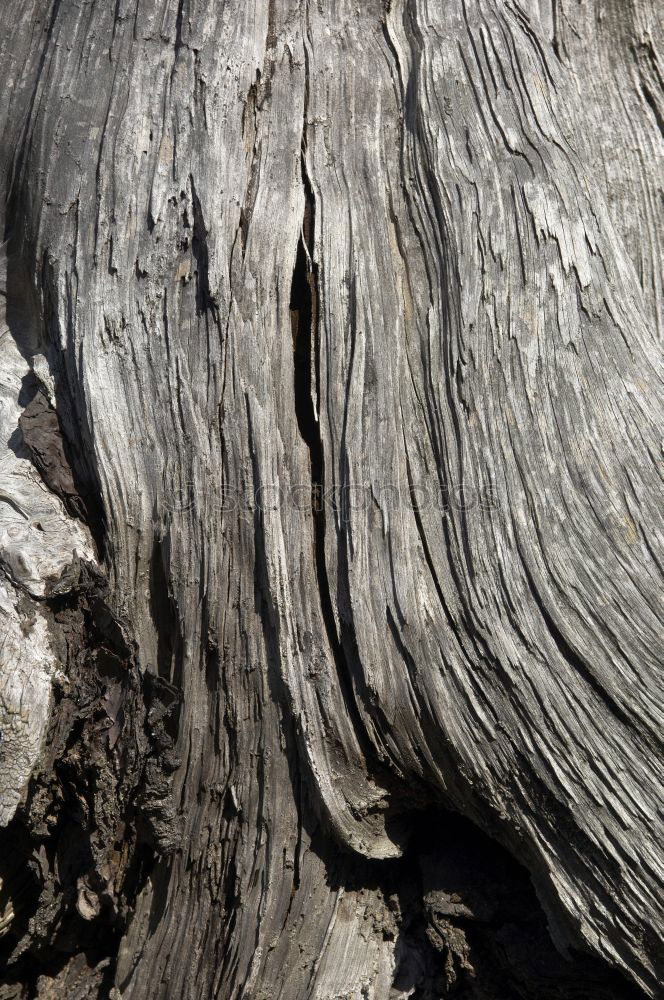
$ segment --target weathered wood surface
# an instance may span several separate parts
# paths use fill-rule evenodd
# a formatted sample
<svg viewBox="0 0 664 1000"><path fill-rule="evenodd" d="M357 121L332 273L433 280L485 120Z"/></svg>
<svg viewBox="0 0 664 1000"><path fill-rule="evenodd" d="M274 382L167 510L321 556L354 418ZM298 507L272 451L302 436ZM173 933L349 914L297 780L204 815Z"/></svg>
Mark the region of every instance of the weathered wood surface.
<svg viewBox="0 0 664 1000"><path fill-rule="evenodd" d="M662 133L661 12L654 0L542 0L528 8L500 0L237 0L21 0L0 9L2 165L7 307L2 330L0 550L4 644L0 677L3 738L0 819L17 839L1 865L7 970L0 996L71 996L281 998L495 997L655 996L662 979L661 528ZM498 843L527 868L549 924L531 940L505 901L513 890L527 914L538 910ZM484 839L444 809L459 812L494 840ZM30 890L20 888L19 856L31 872Z"/></svg>

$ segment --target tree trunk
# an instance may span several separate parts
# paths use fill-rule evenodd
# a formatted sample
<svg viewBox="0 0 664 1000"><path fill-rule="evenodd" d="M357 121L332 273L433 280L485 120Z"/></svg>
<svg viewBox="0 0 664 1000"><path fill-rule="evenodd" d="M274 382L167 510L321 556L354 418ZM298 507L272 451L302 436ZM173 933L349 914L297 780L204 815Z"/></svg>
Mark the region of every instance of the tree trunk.
<svg viewBox="0 0 664 1000"><path fill-rule="evenodd" d="M0 997L267 1000L631 998L656 996L664 966L661 938L662 816L660 579L662 244L662 24L652 0L429 0L17 0L0 9L0 104L4 305L0 333L0 759L0 947L4 961Z"/></svg>

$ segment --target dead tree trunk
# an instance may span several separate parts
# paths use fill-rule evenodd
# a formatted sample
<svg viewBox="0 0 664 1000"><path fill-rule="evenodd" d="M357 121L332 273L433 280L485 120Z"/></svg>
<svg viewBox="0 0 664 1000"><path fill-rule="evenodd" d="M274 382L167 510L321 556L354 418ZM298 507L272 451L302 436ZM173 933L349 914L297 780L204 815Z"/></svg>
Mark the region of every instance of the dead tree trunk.
<svg viewBox="0 0 664 1000"><path fill-rule="evenodd" d="M0 11L3 310L0 338L0 870L1 998L316 1000L635 998L655 995L662 979L661 912L661 462L659 335L662 325L662 27L656 0L366 0L362 0L5 0Z"/></svg>

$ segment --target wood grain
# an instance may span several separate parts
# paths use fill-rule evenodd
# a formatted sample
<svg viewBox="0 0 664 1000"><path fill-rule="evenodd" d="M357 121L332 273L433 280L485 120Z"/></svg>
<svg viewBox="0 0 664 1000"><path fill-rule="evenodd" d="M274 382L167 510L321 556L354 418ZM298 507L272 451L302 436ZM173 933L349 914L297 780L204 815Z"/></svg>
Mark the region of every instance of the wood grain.
<svg viewBox="0 0 664 1000"><path fill-rule="evenodd" d="M83 972L75 962L43 973L37 996L78 983L82 996L182 997L387 1000L407 996L499 996L655 996L661 983L662 661L661 627L662 25L657 3L541 0L527 10L514 0L273 0L25 1L0 11L2 165L9 288L15 296L2 349L51 392L90 529L72 518L30 465L26 475L58 522L40 546L42 559L63 567L75 534L79 560L92 561L96 537L112 617L120 626L147 714L162 727L136 758L135 803L117 808L150 859L118 889L110 972ZM449 900L457 812L477 829L477 856L514 857L529 874L561 958L561 970L523 973L522 985L482 986L479 952L463 922L482 908ZM416 910L440 964L437 987L406 915ZM36 749L44 742L51 682L46 675L29 735ZM25 642L0 677L42 676L29 667L41 653ZM27 499L7 474L0 514L16 521ZM38 757L35 749L6 793L20 799ZM19 423L18 387L3 417L3 442ZM19 317L27 315L35 333L26 348ZM21 585L1 548L8 586ZM607 966L626 978L601 980Z"/></svg>

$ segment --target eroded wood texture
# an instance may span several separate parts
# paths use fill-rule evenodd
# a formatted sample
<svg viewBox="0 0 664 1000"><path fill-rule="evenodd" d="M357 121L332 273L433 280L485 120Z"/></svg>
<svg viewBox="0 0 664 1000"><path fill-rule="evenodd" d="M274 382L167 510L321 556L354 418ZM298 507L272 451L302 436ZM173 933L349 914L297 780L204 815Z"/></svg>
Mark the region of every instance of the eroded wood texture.
<svg viewBox="0 0 664 1000"><path fill-rule="evenodd" d="M31 474L71 532L92 532L100 550L76 555L105 576L102 606L78 596L98 696L123 706L122 736L101 744L115 807L92 803L120 844L124 822L141 863L97 848L73 870L78 920L95 923L111 908L113 933L93 970L70 941L46 961L8 924L15 956L35 953L39 979L10 963L5 997L56 993L137 998L306 998L491 997L655 996L661 979L661 402L662 93L657 3L543 1L526 9L512 0L270 0L120 0L116 3L25 0L0 11L3 210L12 308L6 343L38 381L36 401L20 420L27 456L31 423L53 401L76 475L56 476L33 436ZM544 912L537 969L506 901L518 881L503 848L527 869ZM117 625L112 694L99 650L108 648L109 608ZM20 773L13 784L29 830L36 799ZM41 745L51 682L43 661L39 724L31 738ZM37 667L36 639L22 641L20 674ZM3 572L39 606L44 597L18 579L2 549ZM453 810L494 840L465 834ZM5 412L19 427L18 387ZM524 879L522 916L537 908Z"/></svg>

